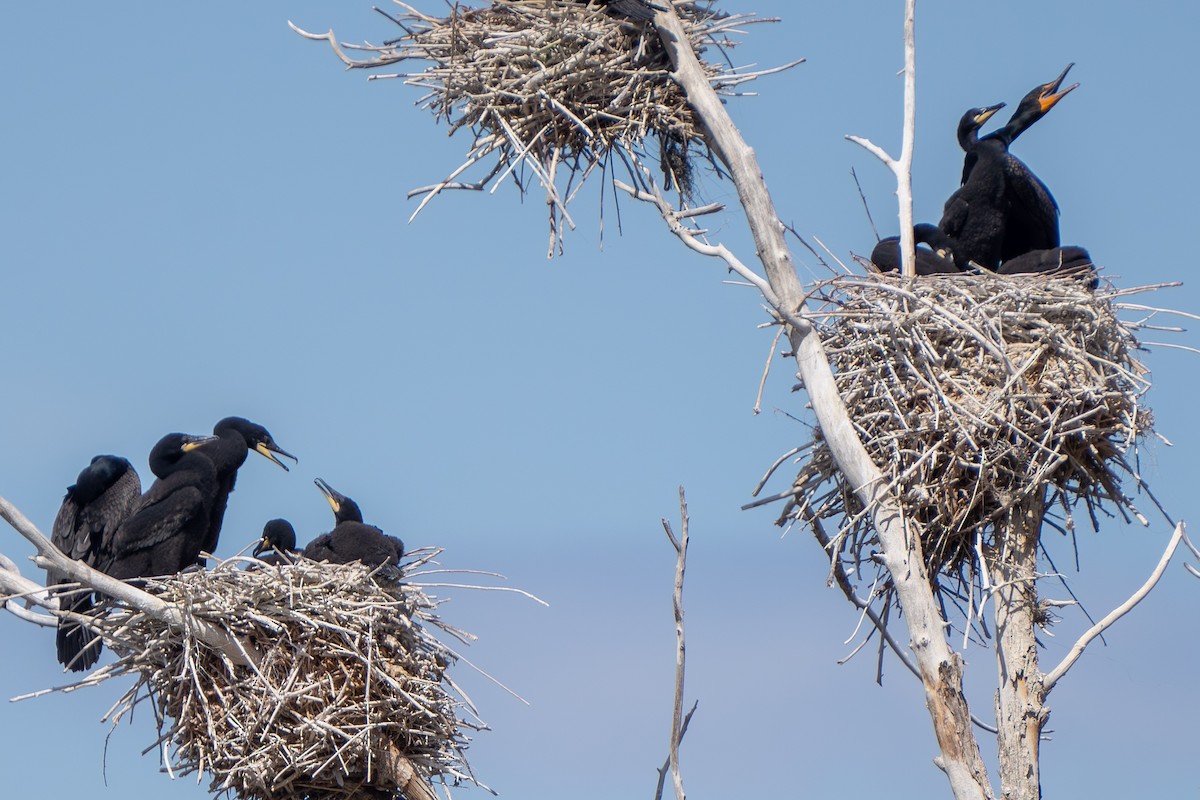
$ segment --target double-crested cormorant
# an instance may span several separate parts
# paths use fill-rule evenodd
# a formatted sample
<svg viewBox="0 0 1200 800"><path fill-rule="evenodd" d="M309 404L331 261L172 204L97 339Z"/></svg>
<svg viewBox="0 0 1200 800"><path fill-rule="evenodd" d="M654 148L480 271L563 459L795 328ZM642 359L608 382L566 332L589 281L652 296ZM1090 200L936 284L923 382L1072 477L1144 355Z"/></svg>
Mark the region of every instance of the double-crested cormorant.
<svg viewBox="0 0 1200 800"><path fill-rule="evenodd" d="M404 554L403 542L398 538L386 535L378 528L364 523L360 509L355 501L336 491L319 477L314 481L326 498L334 512L336 525L333 530L316 538L303 549L303 556L314 560L335 563L347 563L359 561L373 568L385 565L396 567Z"/></svg>
<svg viewBox="0 0 1200 800"><path fill-rule="evenodd" d="M999 269L999 274L1008 275L1031 273L1056 274L1086 280L1088 288L1095 290L1099 284L1099 280L1094 263L1088 251L1081 246L1064 246L1031 251L1006 261Z"/></svg>
<svg viewBox="0 0 1200 800"><path fill-rule="evenodd" d="M209 517L208 529L201 548L202 552L215 553L229 497L234 488L238 470L245 462L250 450L254 450L284 469L289 469L277 456L282 456L298 461L295 457L278 446L269 432L262 426L241 417L228 417L221 420L214 426L213 431L218 440L199 451L211 460L215 469L218 488Z"/></svg>
<svg viewBox="0 0 1200 800"><path fill-rule="evenodd" d="M1002 262L1034 250L1059 246L1058 208L1049 191L1030 169L1008 151L1011 143L1079 84L1058 90L1072 64L1053 80L1036 87L1023 97L1006 125L974 141L964 140L963 131L972 112L963 117L959 129L960 143L967 152L964 162L963 185L947 201L940 227L955 243L956 263L963 269L969 261L996 272Z"/></svg>
<svg viewBox="0 0 1200 800"><path fill-rule="evenodd" d="M932 249L917 247L915 251L915 266L917 275L956 274L961 272L954 262L952 244L949 239L937 226L927 223L921 223L914 226L915 245L926 244ZM900 237L892 236L880 240L873 249L870 259L882 272L901 271Z"/></svg>
<svg viewBox="0 0 1200 800"><path fill-rule="evenodd" d="M158 479L139 500L131 515L122 522L114 535L107 563L100 565L103 572L122 580L176 573L196 563L209 531L210 516L218 491L216 471L212 461L195 449L216 441L216 437L172 433L162 438L151 451L148 462Z"/></svg>
<svg viewBox="0 0 1200 800"><path fill-rule="evenodd" d="M111 455L97 455L79 475L75 484L68 488L52 529L52 543L66 555L94 567L98 566L108 559L113 539L119 526L130 514L141 496L140 478L127 459ZM57 657L60 663L74 671L89 669L98 659L101 649L101 640L79 622L59 619L56 635ZM59 595L63 609L86 615L94 607L93 594L89 591L80 590L70 595ZM47 570L47 586L62 583L67 578L53 570Z"/></svg>
<svg viewBox="0 0 1200 800"><path fill-rule="evenodd" d="M946 200L942 219L937 227L953 242L954 261L960 270L969 270L972 262L991 270L998 269L1005 221L1004 182L1001 153L994 145L983 146L977 135L981 126L1006 104L968 109L961 118L957 130L957 140L965 153L962 186Z"/></svg>
<svg viewBox="0 0 1200 800"><path fill-rule="evenodd" d="M1005 261L1032 251L1053 248L1060 246L1059 229L1059 209L1049 189L1022 161L1008 151L1008 147L1020 134L1043 116L1065 96L1080 85L1074 84L1060 91L1060 87L1073 64L1069 64L1054 80L1034 88L1021 100L1009 121L1000 129L982 138L986 140L994 138L1004 146L1003 166L1006 184L1005 198L1008 205L1008 214L1001 251L1001 260Z"/></svg>
<svg viewBox="0 0 1200 800"><path fill-rule="evenodd" d="M273 519L264 524L262 536L251 553L254 557L269 564L278 565L285 563L290 563L289 558L300 555L296 549L296 536L294 528L287 519Z"/></svg>

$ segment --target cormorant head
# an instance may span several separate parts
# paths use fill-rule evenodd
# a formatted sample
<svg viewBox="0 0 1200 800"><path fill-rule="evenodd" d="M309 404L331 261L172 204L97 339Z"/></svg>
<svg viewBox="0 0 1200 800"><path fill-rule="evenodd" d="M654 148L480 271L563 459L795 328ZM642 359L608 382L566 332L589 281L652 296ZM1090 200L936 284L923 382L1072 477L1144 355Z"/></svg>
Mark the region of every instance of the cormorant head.
<svg viewBox="0 0 1200 800"><path fill-rule="evenodd" d="M272 549L277 553L293 553L296 548L296 535L292 524L284 519L274 519L267 522L264 527L262 537L256 545L252 553L255 558Z"/></svg>
<svg viewBox="0 0 1200 800"><path fill-rule="evenodd" d="M1021 133L1042 117L1064 97L1080 85L1076 83L1060 91L1060 87L1069 71L1075 65L1071 63L1052 81L1036 86L1026 94L1018 104L1012 116L1006 124L991 135L1000 138L1009 143L1016 139Z"/></svg>
<svg viewBox="0 0 1200 800"><path fill-rule="evenodd" d="M1067 74L1074 65L1073 61L1052 81L1035 88L1027 96L1031 103L1036 102L1039 109L1043 115L1047 112L1064 97L1081 84L1075 83L1063 90L1058 91Z"/></svg>
<svg viewBox="0 0 1200 800"><path fill-rule="evenodd" d="M960 120L957 131L957 136L960 146L965 150L976 140L978 132L982 127L995 113L1007 104L999 103L994 105L969 109Z"/></svg>
<svg viewBox="0 0 1200 800"><path fill-rule="evenodd" d="M317 478L313 481L326 498L334 512L336 525L345 522L363 522L363 518L359 507L355 501L333 489L323 479Z"/></svg>
<svg viewBox="0 0 1200 800"><path fill-rule="evenodd" d="M112 455L97 455L91 461L88 467L79 473L76 483L68 488L67 495L82 505L92 502L111 487L123 475L133 467L127 459Z"/></svg>
<svg viewBox="0 0 1200 800"><path fill-rule="evenodd" d="M156 476L160 477L172 466L177 463L188 453L211 442L219 441L217 436L199 436L180 433L170 433L160 439L151 450L148 459L151 470ZM208 464L207 459L200 459Z"/></svg>
<svg viewBox="0 0 1200 800"><path fill-rule="evenodd" d="M214 427L213 432L218 435L231 431L238 433L245 439L248 448L254 450L287 471L290 470L276 455L289 458L298 463L298 459L278 446L269 432L263 426L240 417L228 417L219 421Z"/></svg>

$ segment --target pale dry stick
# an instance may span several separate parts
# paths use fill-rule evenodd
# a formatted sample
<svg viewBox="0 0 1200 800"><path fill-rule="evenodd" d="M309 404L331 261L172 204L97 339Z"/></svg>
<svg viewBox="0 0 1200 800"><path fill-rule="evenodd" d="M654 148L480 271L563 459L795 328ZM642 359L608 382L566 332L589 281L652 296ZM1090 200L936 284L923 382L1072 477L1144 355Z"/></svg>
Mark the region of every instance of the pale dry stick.
<svg viewBox="0 0 1200 800"><path fill-rule="evenodd" d="M671 760L669 754L662 767L658 768L658 782L655 795L655 800L662 800L666 777L670 772ZM698 707L698 701L695 701L692 707L684 717L679 733L679 741L681 744L683 738L686 733L692 718Z"/></svg>
<svg viewBox="0 0 1200 800"><path fill-rule="evenodd" d="M1198 558L1200 558L1200 551L1190 540L1185 533L1182 540L1186 547ZM1184 563L1185 569L1195 576L1200 578L1200 570L1187 563Z"/></svg>
<svg viewBox="0 0 1200 800"><path fill-rule="evenodd" d="M60 551L14 506L0 496L0 515L39 551L34 560L39 567L50 568L82 584L119 600L139 611L176 629L193 632L197 639L221 653L235 664L246 665L260 658L257 650L248 642L240 643L231 634L212 624L193 618L187 611L66 556Z"/></svg>
<svg viewBox="0 0 1200 800"><path fill-rule="evenodd" d="M904 116L902 145L900 159L894 159L883 150L865 138L849 135L845 138L862 146L881 160L895 175L898 187L900 235L902 266L902 276L908 278L915 277L915 243L913 227L912 187L911 172L915 133L915 0L905 0L904 36L905 63L904 74Z"/></svg>
<svg viewBox="0 0 1200 800"><path fill-rule="evenodd" d="M682 737L683 700L686 650L685 641L683 599L682 595L689 538L689 519L684 489L680 485L679 495L681 522L681 534L677 539L668 520L664 518L660 522L677 555L673 595L673 610L677 644L676 653L677 657L669 763L677 800L686 800L679 760L679 743Z"/></svg>
<svg viewBox="0 0 1200 800"><path fill-rule="evenodd" d="M808 520L814 527L816 537L825 549L831 551L831 575L850 602L867 616L895 655L911 674L920 681L921 675L918 666L891 634L886 624L872 608L870 602L859 597L855 591L836 551L832 551L833 542L825 532L818 518L813 514ZM971 719L974 725L994 735L998 731L972 714Z"/></svg>
<svg viewBox="0 0 1200 800"><path fill-rule="evenodd" d="M1079 659L1090 642L1130 611L1152 591L1167 567L1178 545L1185 535L1185 524L1181 521L1176 525L1171 538L1163 555L1148 579L1131 597L1094 625L1078 639L1068 654L1051 672L1046 674L1043 683L1043 694L1047 696L1060 679Z"/></svg>
<svg viewBox="0 0 1200 800"><path fill-rule="evenodd" d="M772 343L760 382L756 397L756 401L752 410L753 414L757 416L761 411L761 405L762 397L771 366L779 340L784 332L784 328L780 326Z"/></svg>

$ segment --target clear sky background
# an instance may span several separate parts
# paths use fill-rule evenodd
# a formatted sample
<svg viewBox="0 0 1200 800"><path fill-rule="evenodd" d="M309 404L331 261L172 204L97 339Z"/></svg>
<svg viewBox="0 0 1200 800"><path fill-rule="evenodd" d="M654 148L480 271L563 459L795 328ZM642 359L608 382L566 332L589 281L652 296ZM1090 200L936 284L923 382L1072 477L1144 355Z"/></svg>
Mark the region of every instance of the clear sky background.
<svg viewBox="0 0 1200 800"><path fill-rule="evenodd" d="M607 205L601 243L597 182L576 205L566 255L547 262L544 200L514 191L444 196L410 225L407 189L437 181L458 164L467 145L413 106L418 90L344 70L325 46L292 34L285 21L359 42L397 35L366 3L261 0L196 4L17 3L9 6L0 64L5 156L0 198L3 285L0 492L48 531L65 487L96 452L127 454L146 478L145 454L168 431L203 432L230 413L263 422L301 462L289 475L253 455L240 474L217 554L240 551L272 516L290 517L304 540L330 528L331 514L311 480L318 475L359 501L368 519L413 545L441 545L446 566L494 570L549 601L549 609L511 595L456 592L444 615L480 636L469 657L530 701L526 706L463 667L457 672L492 727L469 750L477 774L506 798L650 798L668 741L674 662L670 596L674 559L658 519L678 517L676 487L688 489L693 541L686 590L690 701L700 702L681 755L691 797L948 797L919 684L891 657L880 689L868 651L841 667L858 615L825 580L828 565L808 532L774 528L778 507L740 512L767 465L806 436L788 362L776 361L759 417L750 412L772 337L753 291L723 284L724 269L681 248L647 207ZM1200 168L1194 156L1197 7L1149 0L1134 10L1079 0L994 3L929 0L918 7L918 138L915 173L916 218L935 222L962 169L953 128L966 107L1016 100L1073 60L1080 87L1013 148L1050 186L1061 206L1063 242L1085 245L1118 286L1190 279ZM804 56L805 65L752 86L761 96L733 101L729 109L758 156L782 217L841 256L869 252L874 240L849 172L856 169L883 235L897 232L891 174L843 136L856 133L899 152L902 2L797 3L763 0L723 5L783 20L751 28L734 61L771 67ZM1195 759L1198 582L1175 563L1154 595L1109 633L1054 692L1042 777L1047 797L1194 797L1200 784ZM0 765L5 797L206 797L205 785L160 774L148 708L111 735L99 719L125 688L117 684L0 707ZM1200 518L1195 479L1200 430L1194 420L1200 356L1156 347L1146 357L1156 384L1148 400L1171 447L1151 442L1141 461L1146 478L1179 518ZM1107 613L1146 579L1171 530L1154 514L1149 530L1112 524L1078 539L1082 572L1068 576L1093 615ZM1 617L0 698L63 683L49 632ZM994 657L974 644L965 653L974 711L990 717ZM1070 611L1045 641L1044 664L1058 663L1087 622ZM714 236L754 260L739 212L713 222ZM1197 311L1200 299L1193 284L1148 296L1148 303ZM32 548L5 527L0 550L24 563ZM707 177L701 198L734 203L732 186ZM795 261L805 281L827 273L798 247ZM1054 541L1060 567L1071 564L1069 543ZM1195 333L1155 337L1197 347Z"/></svg>

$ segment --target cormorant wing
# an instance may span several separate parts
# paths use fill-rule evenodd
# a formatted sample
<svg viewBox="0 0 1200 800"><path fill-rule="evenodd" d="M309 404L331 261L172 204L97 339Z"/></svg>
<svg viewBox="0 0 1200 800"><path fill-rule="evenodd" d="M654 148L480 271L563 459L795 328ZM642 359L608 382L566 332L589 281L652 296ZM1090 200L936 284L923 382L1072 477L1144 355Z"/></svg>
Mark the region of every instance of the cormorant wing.
<svg viewBox="0 0 1200 800"><path fill-rule="evenodd" d="M1059 208L1048 188L1020 159L1009 154L1003 164L1010 208L1001 255L1004 261L1031 251L1053 248L1060 246L1059 221Z"/></svg>
<svg viewBox="0 0 1200 800"><path fill-rule="evenodd" d="M177 534L199 518L207 519L202 492L196 487L173 479L180 476L172 476L166 479L157 481L143 497L135 512L119 528L113 541L113 558L118 559L127 554L156 546ZM176 571L181 567L173 567L170 572Z"/></svg>

